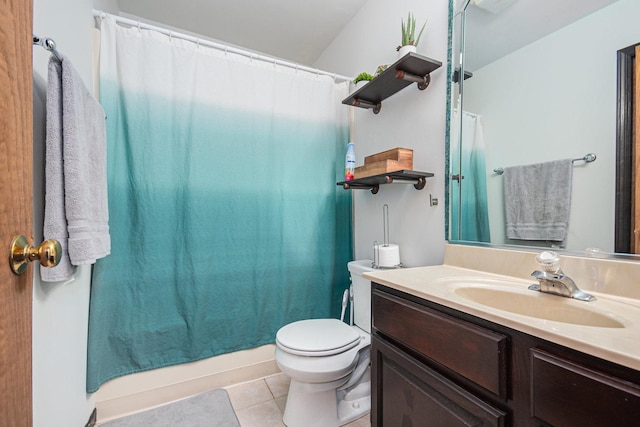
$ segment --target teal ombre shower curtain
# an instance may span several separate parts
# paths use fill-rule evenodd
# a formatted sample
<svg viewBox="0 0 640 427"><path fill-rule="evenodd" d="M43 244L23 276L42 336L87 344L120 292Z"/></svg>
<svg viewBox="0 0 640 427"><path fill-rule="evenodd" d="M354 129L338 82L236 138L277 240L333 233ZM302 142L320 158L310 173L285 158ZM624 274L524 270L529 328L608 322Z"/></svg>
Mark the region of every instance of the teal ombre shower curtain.
<svg viewBox="0 0 640 427"><path fill-rule="evenodd" d="M113 254L97 263L93 273L90 309L87 392L94 392L104 382L118 376L196 360L274 342L276 330L284 324L304 318L338 317L341 292L349 286L347 263L351 258L351 194L335 184L342 178L348 130L348 109L340 104L348 90L348 83L336 83L332 78L265 63L138 28L123 28L107 15L101 25L100 81L101 101L107 114L109 203Z"/></svg>
<svg viewBox="0 0 640 427"><path fill-rule="evenodd" d="M462 134L457 126L452 126L451 141L451 150L452 174L460 174L464 177L461 181L461 186L455 183L451 185L451 220L452 240L458 240L484 242L490 242L490 232L488 210L486 180L485 151L481 121L480 116L465 112L460 116L459 112L455 109L453 123L459 124L462 119ZM461 163L461 173L457 171Z"/></svg>

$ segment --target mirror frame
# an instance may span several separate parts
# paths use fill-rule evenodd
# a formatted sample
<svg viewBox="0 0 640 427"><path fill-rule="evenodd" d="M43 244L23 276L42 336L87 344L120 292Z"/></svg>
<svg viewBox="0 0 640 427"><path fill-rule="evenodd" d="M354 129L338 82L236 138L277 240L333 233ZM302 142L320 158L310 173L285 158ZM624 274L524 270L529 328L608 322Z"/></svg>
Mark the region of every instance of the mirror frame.
<svg viewBox="0 0 640 427"><path fill-rule="evenodd" d="M634 73L636 53L636 48L640 43L622 49L617 51L617 95L616 99L617 107L616 115L617 123L616 146L616 166L615 229L614 249L615 253L629 253L631 249L632 222L630 213L632 209L633 174L634 116L633 100L634 96Z"/></svg>
<svg viewBox="0 0 640 427"><path fill-rule="evenodd" d="M591 256L601 258L640 262L640 255L620 252L625 250L629 252L632 226L629 214L631 208L632 174L633 130L633 107L629 101L633 96L633 80L635 53L635 45L617 51L617 108L616 151L615 238L614 253L602 252ZM449 5L446 106L445 157L445 171L447 175L445 181L445 235L448 243L520 251L540 251L542 247L468 241L452 239L450 227L451 183L451 159L450 155L452 115L453 104L452 97L454 81L454 53L460 54L461 59L460 70L455 73L459 77L464 66L464 28L462 32L461 46L454 46L454 28L459 15L463 16L471 0L463 0L461 10L455 11L455 0L449 0ZM582 251L554 248L554 251L567 255L582 257L591 257Z"/></svg>

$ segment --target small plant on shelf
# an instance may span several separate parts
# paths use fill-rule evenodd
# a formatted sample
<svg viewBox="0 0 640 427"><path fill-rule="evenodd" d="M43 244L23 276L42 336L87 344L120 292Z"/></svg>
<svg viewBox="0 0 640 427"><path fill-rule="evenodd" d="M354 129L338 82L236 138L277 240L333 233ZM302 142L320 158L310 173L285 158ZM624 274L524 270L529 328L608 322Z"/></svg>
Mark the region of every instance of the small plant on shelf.
<svg viewBox="0 0 640 427"><path fill-rule="evenodd" d="M411 12L409 12L407 21L401 20L402 36L401 44L397 48L398 52L403 46L412 46L417 47L419 41L424 30L426 26L426 22L424 23L417 36L415 36L416 26L416 22L415 18Z"/></svg>
<svg viewBox="0 0 640 427"><path fill-rule="evenodd" d="M354 78L353 83L356 84L361 81L369 81L373 79L374 78L372 75L365 72L362 72Z"/></svg>

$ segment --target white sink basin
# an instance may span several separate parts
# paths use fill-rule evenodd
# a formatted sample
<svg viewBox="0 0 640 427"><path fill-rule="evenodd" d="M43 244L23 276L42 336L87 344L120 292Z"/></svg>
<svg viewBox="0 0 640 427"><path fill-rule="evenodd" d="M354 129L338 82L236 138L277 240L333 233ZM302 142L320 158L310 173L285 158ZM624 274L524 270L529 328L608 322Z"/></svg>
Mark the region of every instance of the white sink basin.
<svg viewBox="0 0 640 427"><path fill-rule="evenodd" d="M586 326L606 328L625 328L624 323L613 313L604 312L595 308L589 303L560 296L545 294L536 291L504 288L500 287L470 284L455 287L455 294L460 297L473 302L500 310L531 317L552 321Z"/></svg>
<svg viewBox="0 0 640 427"><path fill-rule="evenodd" d="M640 371L640 298L622 296L617 292L609 293L610 284L603 284L595 290L583 285L582 290L593 294L598 300L588 302L534 291L527 288L537 281L527 276L516 276L502 275L448 265L407 268L365 273L372 280L380 284L448 308L581 352ZM637 287L637 274L633 273L624 277L618 286Z"/></svg>

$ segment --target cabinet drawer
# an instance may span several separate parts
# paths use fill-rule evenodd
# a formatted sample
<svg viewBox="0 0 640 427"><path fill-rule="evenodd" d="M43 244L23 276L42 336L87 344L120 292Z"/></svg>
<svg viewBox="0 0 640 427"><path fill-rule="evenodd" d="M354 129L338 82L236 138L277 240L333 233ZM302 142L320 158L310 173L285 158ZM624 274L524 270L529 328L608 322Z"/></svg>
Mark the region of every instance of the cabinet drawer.
<svg viewBox="0 0 640 427"><path fill-rule="evenodd" d="M374 289L372 296L372 324L376 330L396 340L440 364L454 371L504 399L507 397L506 385L507 381L506 354L507 340L506 336L452 317L428 308Z"/></svg>
<svg viewBox="0 0 640 427"><path fill-rule="evenodd" d="M640 418L640 389L638 385L556 356L538 349L531 349L532 370L531 375L532 392L531 397L531 410L534 417L556 426L638 426Z"/></svg>
<svg viewBox="0 0 640 427"><path fill-rule="evenodd" d="M384 340L374 336L372 344L372 379L376 387L373 391L373 405L371 419L373 427L400 426L441 427L502 427L506 425L508 413L478 398L441 375L409 357Z"/></svg>

